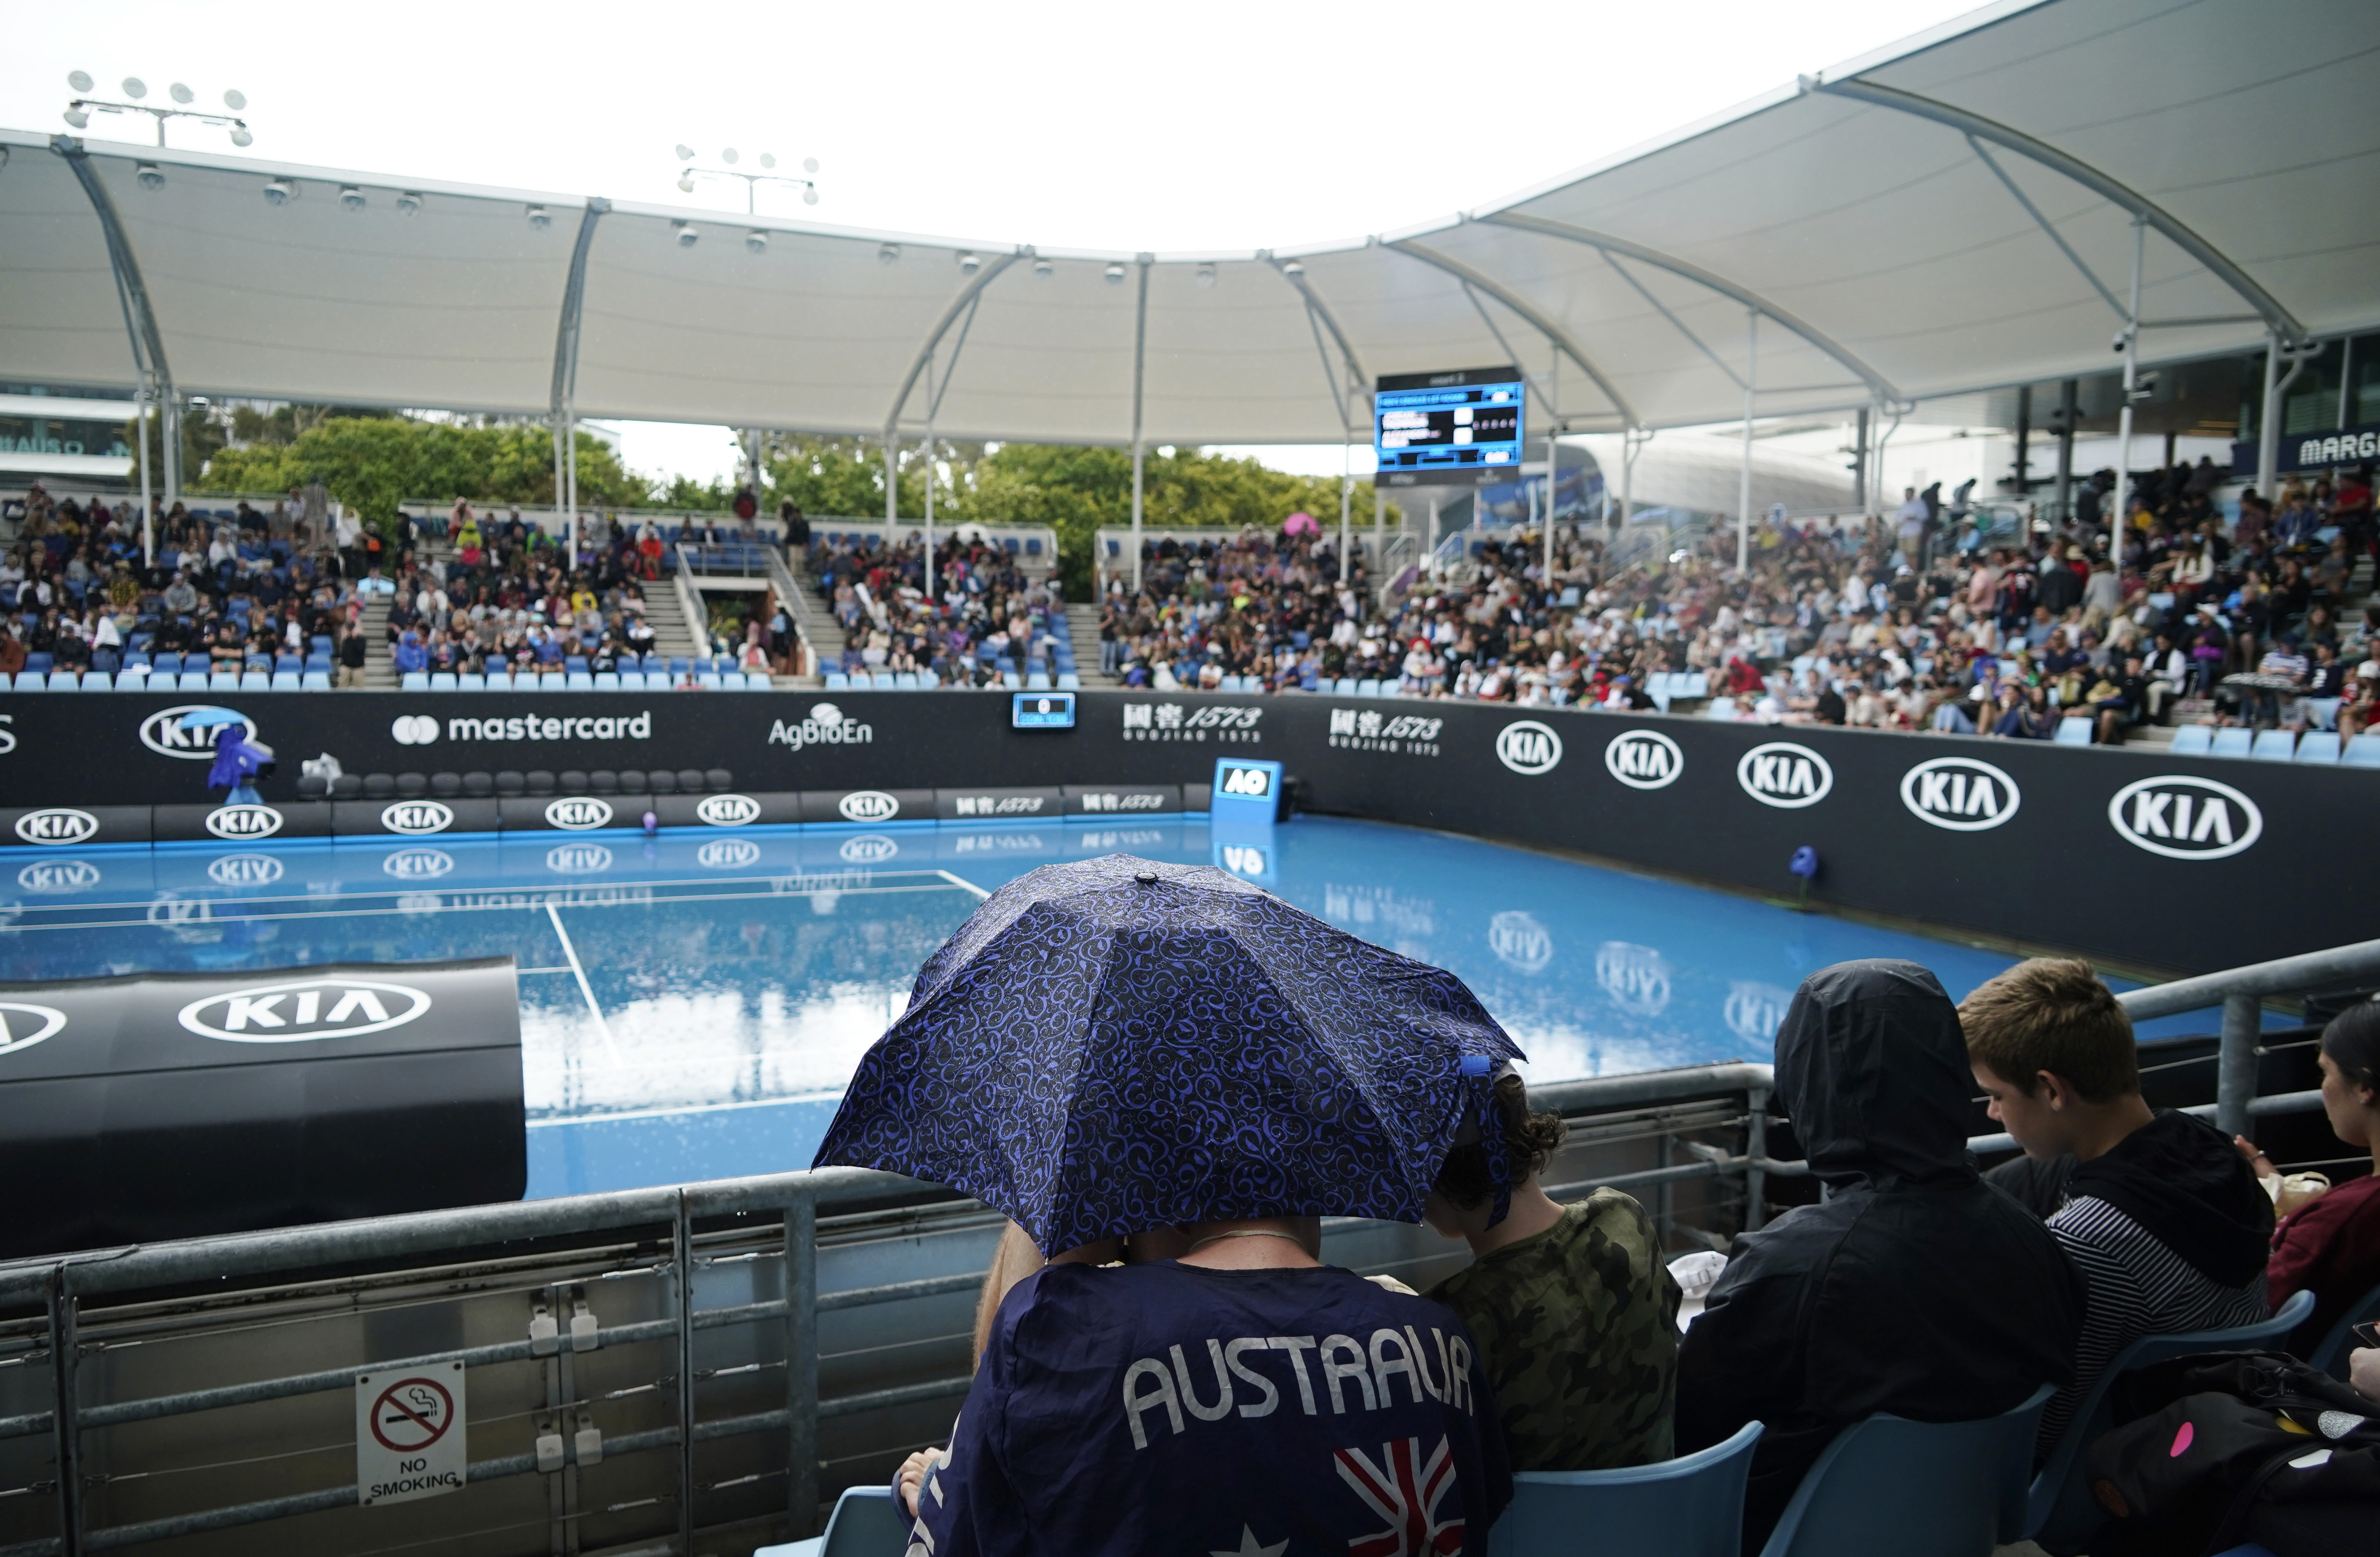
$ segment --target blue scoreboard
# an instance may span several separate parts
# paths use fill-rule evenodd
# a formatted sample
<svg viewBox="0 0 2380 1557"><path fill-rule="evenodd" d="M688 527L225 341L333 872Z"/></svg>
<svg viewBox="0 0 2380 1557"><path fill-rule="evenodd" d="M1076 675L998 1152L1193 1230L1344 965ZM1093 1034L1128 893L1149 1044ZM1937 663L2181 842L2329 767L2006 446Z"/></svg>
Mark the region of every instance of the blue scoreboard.
<svg viewBox="0 0 2380 1557"><path fill-rule="evenodd" d="M1518 368L1502 367L1381 377L1377 381L1374 404L1378 480L1384 485L1481 484L1517 480L1524 428L1525 383Z"/></svg>

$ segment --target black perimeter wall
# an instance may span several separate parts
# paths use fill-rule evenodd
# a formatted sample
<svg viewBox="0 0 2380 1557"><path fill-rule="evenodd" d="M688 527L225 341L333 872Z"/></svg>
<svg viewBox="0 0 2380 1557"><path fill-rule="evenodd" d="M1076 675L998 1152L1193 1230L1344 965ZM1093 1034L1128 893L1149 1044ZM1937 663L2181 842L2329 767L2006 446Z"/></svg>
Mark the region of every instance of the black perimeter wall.
<svg viewBox="0 0 2380 1557"><path fill-rule="evenodd" d="M2361 876L2380 772L2018 743L1406 699L1084 693L1074 731L1013 731L1007 697L979 693L244 694L225 698L281 756L263 791L304 835L295 785L300 760L329 751L352 773L724 768L741 794L961 786L1207 783L1222 754L1281 760L1297 783L1300 808L1560 848L1781 896L1796 887L1787 861L1803 845L1821 858L1814 900L2182 974L2380 936L2380 899ZM145 840L153 812L160 838L195 835L164 819L203 814L205 760L165 755L142 737L203 698L120 693L0 697L0 809L2 843L25 807L122 807L94 843Z"/></svg>

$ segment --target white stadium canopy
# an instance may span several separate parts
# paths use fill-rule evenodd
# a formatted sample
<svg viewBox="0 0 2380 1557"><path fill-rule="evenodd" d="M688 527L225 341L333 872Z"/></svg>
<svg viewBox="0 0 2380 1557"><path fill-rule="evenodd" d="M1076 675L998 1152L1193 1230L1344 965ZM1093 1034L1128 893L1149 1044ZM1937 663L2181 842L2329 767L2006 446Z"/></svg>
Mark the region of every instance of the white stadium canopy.
<svg viewBox="0 0 2380 1557"><path fill-rule="evenodd" d="M2380 29L2372 0L2010 0L1513 197L1433 225L1296 250L1199 254L1056 251L384 176L0 130L0 378L65 384L133 383L146 371L178 393L871 433L932 425L946 437L1094 443L1326 443L1364 436L1373 376L1518 361L1568 432L1706 424L1760 416L1843 409L2105 371L2128 315L2138 237L2142 357L2174 360L2380 326L2380 116L2356 111Z"/></svg>

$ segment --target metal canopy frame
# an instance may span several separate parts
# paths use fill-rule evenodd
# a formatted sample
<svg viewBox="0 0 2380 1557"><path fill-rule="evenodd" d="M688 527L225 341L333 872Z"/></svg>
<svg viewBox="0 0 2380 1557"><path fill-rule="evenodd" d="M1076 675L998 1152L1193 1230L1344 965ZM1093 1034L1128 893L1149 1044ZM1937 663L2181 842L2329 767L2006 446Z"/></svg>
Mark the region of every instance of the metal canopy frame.
<svg viewBox="0 0 2380 1557"><path fill-rule="evenodd" d="M556 466L555 500L565 515L565 539L573 568L577 566L579 540L576 479L575 387L582 328L586 272L598 220L612 209L609 200L590 196L583 209L566 279L558 325L552 396Z"/></svg>
<svg viewBox="0 0 2380 1557"><path fill-rule="evenodd" d="M1801 337L1863 380L1877 396L1892 400L1903 397L1891 383L1865 361L1807 322L1738 284L1691 262L1624 238L1571 224L1514 211L1504 211L1477 216L1475 220L1576 243L1600 250L1606 257L1623 256L1693 281L1767 316ZM1709 349L1678 323L1678 328L1707 354Z"/></svg>
<svg viewBox="0 0 2380 1557"><path fill-rule="evenodd" d="M1975 140L1990 141L2063 175L2128 212L2176 245L2250 304L2269 327L2292 343L2306 339L2309 332L2285 307L2227 255L2143 193L2066 152L2012 128L1937 100L1854 77L1837 80L1803 78L1803 91L1830 93L1938 123Z"/></svg>
<svg viewBox="0 0 2380 1557"><path fill-rule="evenodd" d="M918 381L952 327L965 318L970 328L975 306L985 289L1013 265L1035 252L1028 245L990 259L963 286L917 351L891 405L884 423L885 517L887 525L898 523L897 444L900 418ZM936 396L929 409L929 420L940 401Z"/></svg>
<svg viewBox="0 0 2380 1557"><path fill-rule="evenodd" d="M1533 327L1578 365L1619 413L1626 428L1643 425L1643 420L1628 399L1623 395L1566 330L1524 298L1501 283L1469 265L1410 239L1383 240L1380 246L1439 270L1494 298Z"/></svg>
<svg viewBox="0 0 2380 1557"><path fill-rule="evenodd" d="M49 148L67 163L90 202L102 229L140 386L152 395L159 407L164 505L169 509L178 501L181 472L180 421L178 400L157 320L138 262L111 197L100 178L80 139L61 134L52 138ZM149 528L149 515L143 511L144 534ZM141 439L145 456L145 426Z"/></svg>

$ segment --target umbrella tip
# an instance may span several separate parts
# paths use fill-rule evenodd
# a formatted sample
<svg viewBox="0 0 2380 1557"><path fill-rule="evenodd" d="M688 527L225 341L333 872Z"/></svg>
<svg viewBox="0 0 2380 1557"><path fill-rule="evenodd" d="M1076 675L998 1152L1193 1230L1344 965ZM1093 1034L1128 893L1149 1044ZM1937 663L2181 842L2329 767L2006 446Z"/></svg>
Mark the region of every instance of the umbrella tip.
<svg viewBox="0 0 2380 1557"><path fill-rule="evenodd" d="M1158 874L1151 870L1143 870L1135 873L1135 880L1141 884L1155 884L1159 879Z"/></svg>

